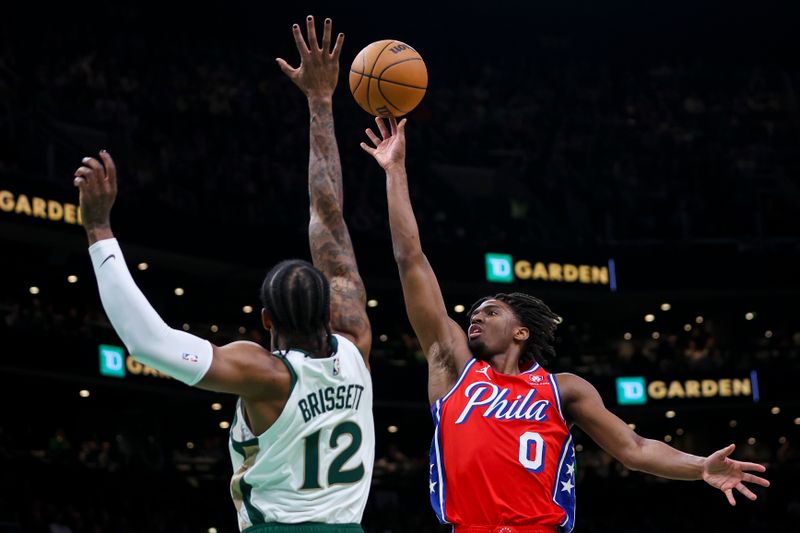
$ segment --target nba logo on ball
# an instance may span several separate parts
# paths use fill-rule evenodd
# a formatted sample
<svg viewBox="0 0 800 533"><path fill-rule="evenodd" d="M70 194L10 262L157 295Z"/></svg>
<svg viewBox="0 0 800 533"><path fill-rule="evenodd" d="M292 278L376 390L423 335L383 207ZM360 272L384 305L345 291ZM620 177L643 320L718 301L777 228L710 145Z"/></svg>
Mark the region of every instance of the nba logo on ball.
<svg viewBox="0 0 800 533"><path fill-rule="evenodd" d="M619 405L641 405L647 403L645 380L643 377L621 377L616 379L617 401Z"/></svg>
<svg viewBox="0 0 800 533"><path fill-rule="evenodd" d="M507 254L498 254L488 253L485 256L486 274L487 281L499 283L512 283L514 279L512 268L512 256Z"/></svg>

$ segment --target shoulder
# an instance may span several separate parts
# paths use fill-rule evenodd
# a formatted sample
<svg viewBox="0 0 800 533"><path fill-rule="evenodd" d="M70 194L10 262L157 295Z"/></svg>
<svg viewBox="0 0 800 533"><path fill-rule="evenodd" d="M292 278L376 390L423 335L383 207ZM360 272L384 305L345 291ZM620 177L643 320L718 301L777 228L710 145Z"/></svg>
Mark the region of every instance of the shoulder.
<svg viewBox="0 0 800 533"><path fill-rule="evenodd" d="M235 363L251 381L269 384L291 379L290 371L282 359L257 343L249 341L236 341L222 346L215 346L214 351L214 359L221 358Z"/></svg>
<svg viewBox="0 0 800 533"><path fill-rule="evenodd" d="M585 379L575 374L574 373L562 373L552 374L557 380L562 402L566 405L579 401L588 397L599 396L594 386Z"/></svg>

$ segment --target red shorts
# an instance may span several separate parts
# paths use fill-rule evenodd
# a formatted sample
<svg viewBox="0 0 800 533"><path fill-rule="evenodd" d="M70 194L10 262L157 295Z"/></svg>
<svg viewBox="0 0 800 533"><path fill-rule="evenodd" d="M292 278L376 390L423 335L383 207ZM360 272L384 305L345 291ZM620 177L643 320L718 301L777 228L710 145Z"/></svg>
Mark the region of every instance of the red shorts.
<svg viewBox="0 0 800 533"><path fill-rule="evenodd" d="M522 526L456 526L454 529L456 533L555 533L556 529L538 527Z"/></svg>

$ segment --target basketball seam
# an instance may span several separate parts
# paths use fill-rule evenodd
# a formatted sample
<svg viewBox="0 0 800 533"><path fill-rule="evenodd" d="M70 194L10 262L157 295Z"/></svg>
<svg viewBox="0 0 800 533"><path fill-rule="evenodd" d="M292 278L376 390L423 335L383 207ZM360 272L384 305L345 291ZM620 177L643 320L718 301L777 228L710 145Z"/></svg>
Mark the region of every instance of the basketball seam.
<svg viewBox="0 0 800 533"><path fill-rule="evenodd" d="M359 74L362 76L361 77L355 87L351 91L351 92L355 97L355 94L357 90L362 82L365 75L363 72L354 71L351 67L350 72ZM362 57L362 70L364 70L365 62L365 53Z"/></svg>
<svg viewBox="0 0 800 533"><path fill-rule="evenodd" d="M423 87L390 80L383 79L373 76L351 69L350 72L354 73L359 74L363 77L365 77L374 79L378 79L385 83L389 83L406 87L411 88L422 90L427 90L427 87Z"/></svg>
<svg viewBox="0 0 800 533"><path fill-rule="evenodd" d="M394 104L387 98L382 89L380 81L384 81L379 78L378 79L378 89L385 102L396 109L401 113L406 114L409 112L405 111Z"/></svg>
<svg viewBox="0 0 800 533"><path fill-rule="evenodd" d="M409 58L402 60L396 62L391 64L386 67L379 73L377 77L381 78L384 73L389 69L397 65L405 62L414 61L421 61L423 60L419 57L414 57L416 58ZM372 73L369 74L372 75Z"/></svg>
<svg viewBox="0 0 800 533"><path fill-rule="evenodd" d="M374 111L372 108L370 100L370 90L372 78L372 74L379 59L382 54L390 45L397 41L390 40L384 47L377 55L374 59L368 80L367 93L367 106L374 115Z"/></svg>

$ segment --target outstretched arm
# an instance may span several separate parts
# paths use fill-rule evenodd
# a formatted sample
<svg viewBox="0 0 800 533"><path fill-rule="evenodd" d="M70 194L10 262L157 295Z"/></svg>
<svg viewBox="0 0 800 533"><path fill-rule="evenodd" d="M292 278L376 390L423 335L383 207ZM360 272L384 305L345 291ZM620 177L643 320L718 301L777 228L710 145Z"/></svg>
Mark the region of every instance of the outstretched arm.
<svg viewBox="0 0 800 533"><path fill-rule="evenodd" d="M332 96L338 81L340 55L345 35L340 33L331 52L332 21L325 19L321 49L318 44L313 16L307 18L308 45L304 40L299 25L293 25L293 34L301 59L301 65L294 70L282 58L277 61L282 70L307 96L310 114L309 190L310 206L309 240L313 262L329 279L331 287L331 325L333 330L352 339L367 361L371 346L371 331L366 309L366 292L358 270L349 232L343 217L342 169L335 135L332 108Z"/></svg>
<svg viewBox="0 0 800 533"><path fill-rule="evenodd" d="M74 183L79 189L82 219L90 245L89 249L103 306L114 328L132 355L142 362L187 384L215 391L233 393L252 399L270 399L284 397L291 379L283 364L268 355L265 349L254 343L238 342L220 347L189 333L171 328L163 321L136 285L127 267L121 250L111 230L110 211L117 194L116 168L109 153L102 151L99 160L89 157L83 158L81 167L76 170Z"/></svg>
<svg viewBox="0 0 800 533"><path fill-rule="evenodd" d="M450 390L460 372L471 357L464 331L456 322L449 318L438 280L421 247L419 231L410 200L405 162L405 118L398 125L394 118L390 119L390 131L381 118L376 118L381 138L368 128L366 132L374 147L361 142L361 147L375 158L386 172L389 218L394 255L399 270L408 317L426 356L429 367L429 399L432 404Z"/></svg>
<svg viewBox="0 0 800 533"><path fill-rule="evenodd" d="M748 472L763 472L767 469L762 465L730 459L729 455L735 450L733 444L706 457L700 457L682 452L660 441L644 438L635 433L627 424L605 408L601 397L594 387L582 378L571 374L558 374L558 378L567 417L573 421L606 451L629 468L666 478L680 480L703 480L724 493L732 506L736 504L733 494L734 489L752 501L757 497L744 483L752 483L768 488L769 481Z"/></svg>

